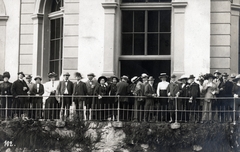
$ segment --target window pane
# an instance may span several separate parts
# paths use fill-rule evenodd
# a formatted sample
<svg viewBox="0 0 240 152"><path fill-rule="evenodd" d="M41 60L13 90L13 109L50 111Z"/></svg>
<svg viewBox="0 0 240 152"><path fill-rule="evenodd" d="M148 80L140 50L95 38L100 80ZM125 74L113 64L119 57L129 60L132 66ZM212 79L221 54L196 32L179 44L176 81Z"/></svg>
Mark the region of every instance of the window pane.
<svg viewBox="0 0 240 152"><path fill-rule="evenodd" d="M55 49L55 45L54 41L51 41L50 46L50 60L51 60L55 59L55 55L54 54L55 50L53 49Z"/></svg>
<svg viewBox="0 0 240 152"><path fill-rule="evenodd" d="M51 25L51 39L54 39L55 37L55 20L52 20L50 21Z"/></svg>
<svg viewBox="0 0 240 152"><path fill-rule="evenodd" d="M134 55L144 55L144 34L135 34L134 37Z"/></svg>
<svg viewBox="0 0 240 152"><path fill-rule="evenodd" d="M133 11L122 11L122 32L132 32L133 30Z"/></svg>
<svg viewBox="0 0 240 152"><path fill-rule="evenodd" d="M170 34L160 34L160 55L170 55L171 51L170 53L171 43Z"/></svg>
<svg viewBox="0 0 240 152"><path fill-rule="evenodd" d="M159 2L159 0L148 0L148 2Z"/></svg>
<svg viewBox="0 0 240 152"><path fill-rule="evenodd" d="M160 2L172 2L172 0L160 0Z"/></svg>
<svg viewBox="0 0 240 152"><path fill-rule="evenodd" d="M131 34L123 34L122 37L122 55L132 55L133 54L132 51L132 45L133 35Z"/></svg>
<svg viewBox="0 0 240 152"><path fill-rule="evenodd" d="M158 34L148 34L148 42L147 46L148 44L147 50L148 48L148 55L158 55L158 41L159 43L158 38Z"/></svg>
<svg viewBox="0 0 240 152"><path fill-rule="evenodd" d="M161 10L160 13L160 32L170 32L171 30L171 10Z"/></svg>
<svg viewBox="0 0 240 152"><path fill-rule="evenodd" d="M158 15L158 11L148 11L148 32L158 32L158 17L159 19Z"/></svg>
<svg viewBox="0 0 240 152"><path fill-rule="evenodd" d="M56 34L56 38L60 38L60 30L61 32L60 27L61 27L60 24L60 19L56 19L56 29L55 27Z"/></svg>
<svg viewBox="0 0 240 152"><path fill-rule="evenodd" d="M135 0L135 2L146 2L146 0Z"/></svg>
<svg viewBox="0 0 240 152"><path fill-rule="evenodd" d="M61 52L60 47L60 40L56 40L56 44L55 48L56 46L55 51L56 49L55 55L55 59L59 59L60 57Z"/></svg>
<svg viewBox="0 0 240 152"><path fill-rule="evenodd" d="M134 32L144 32L144 28L145 26L144 27L145 23L145 11L134 11Z"/></svg>
<svg viewBox="0 0 240 152"><path fill-rule="evenodd" d="M122 0L123 3L128 2L134 2L134 0Z"/></svg>

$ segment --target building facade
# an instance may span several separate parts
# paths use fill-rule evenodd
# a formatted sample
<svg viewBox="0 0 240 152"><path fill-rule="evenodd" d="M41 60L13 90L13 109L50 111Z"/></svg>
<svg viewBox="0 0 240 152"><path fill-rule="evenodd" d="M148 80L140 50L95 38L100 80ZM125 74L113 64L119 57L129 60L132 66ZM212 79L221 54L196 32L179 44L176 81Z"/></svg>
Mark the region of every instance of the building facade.
<svg viewBox="0 0 240 152"><path fill-rule="evenodd" d="M77 71L81 72L85 78L87 73L93 72L98 76L103 75L108 76L115 75L119 76L125 74L130 76L139 75L144 72L156 77L162 72L179 75L186 74L192 74L196 75L217 70L221 72L234 73L239 73L240 68L239 53L239 22L240 0L125 0L0 0L0 72L9 71L12 75L12 80L16 79L16 72L21 71L27 74L38 75L43 76L43 80L47 82L47 74L52 71L60 74L66 71L72 74Z"/></svg>

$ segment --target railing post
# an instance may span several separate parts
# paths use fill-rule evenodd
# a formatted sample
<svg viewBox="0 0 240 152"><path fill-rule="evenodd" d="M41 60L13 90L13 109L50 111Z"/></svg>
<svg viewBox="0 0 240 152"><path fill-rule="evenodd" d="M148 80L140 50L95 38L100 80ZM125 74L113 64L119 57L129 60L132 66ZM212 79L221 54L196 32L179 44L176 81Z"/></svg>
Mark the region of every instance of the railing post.
<svg viewBox="0 0 240 152"><path fill-rule="evenodd" d="M236 102L236 98L234 97L233 110L233 123L235 126L236 122L235 114L236 112L236 105L235 107Z"/></svg>
<svg viewBox="0 0 240 152"><path fill-rule="evenodd" d="M175 123L177 123L177 119L178 115L177 116L178 111L177 106L177 97L175 97Z"/></svg>
<svg viewBox="0 0 240 152"><path fill-rule="evenodd" d="M119 122L120 110L120 98L118 94L118 101L117 114L117 122Z"/></svg>
<svg viewBox="0 0 240 152"><path fill-rule="evenodd" d="M7 113L8 109L8 95L4 96L6 97L6 101L5 114L5 121L7 121L8 111Z"/></svg>

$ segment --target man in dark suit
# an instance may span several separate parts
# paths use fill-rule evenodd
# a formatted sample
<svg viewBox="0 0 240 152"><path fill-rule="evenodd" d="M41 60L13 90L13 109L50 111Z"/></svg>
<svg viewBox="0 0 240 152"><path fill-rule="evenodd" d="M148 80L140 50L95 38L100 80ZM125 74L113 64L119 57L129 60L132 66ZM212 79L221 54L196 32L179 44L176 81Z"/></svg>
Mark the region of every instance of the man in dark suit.
<svg viewBox="0 0 240 152"><path fill-rule="evenodd" d="M173 110L170 112L170 121L168 122L172 122L173 120L173 114L174 112L172 111L175 109L175 100L174 98L179 96L180 92L179 93L180 89L180 85L176 80L176 75L172 75L171 78L171 80L168 86L167 91L169 99L168 108L169 110Z"/></svg>
<svg viewBox="0 0 240 152"><path fill-rule="evenodd" d="M95 75L94 73L90 73L87 75L88 79L86 82L87 91L87 95L91 96L87 98L86 101L86 106L88 106L89 108L93 108L95 107L94 100L94 96L93 98L94 92L95 90L98 85L98 81L97 83L96 79L94 79Z"/></svg>
<svg viewBox="0 0 240 152"><path fill-rule="evenodd" d="M41 83L42 79L40 76L36 76L34 79L36 83L34 84L33 85L31 90L31 94L35 96L35 97L32 98L33 110L34 110L33 113L33 118L36 119L40 119L42 116L42 111L43 105L42 107L43 102L43 98L42 96L44 93L44 87Z"/></svg>
<svg viewBox="0 0 240 152"><path fill-rule="evenodd" d="M61 102L61 116L63 116L63 109L67 108L66 109L66 118L69 117L69 110L70 106L72 103L73 86L73 81L72 83L69 79L70 75L67 71L64 75L63 73L64 80L59 82L59 84L57 88L58 95L62 96L60 100Z"/></svg>
<svg viewBox="0 0 240 152"><path fill-rule="evenodd" d="M147 122L150 120L150 117L148 117L149 115L149 110L153 110L154 102L154 97L158 96L157 95L153 86L154 80L155 80L151 75L148 80L148 84L145 87L144 91L144 95L147 97L145 101L144 110L144 121Z"/></svg>
<svg viewBox="0 0 240 152"><path fill-rule="evenodd" d="M78 97L74 97L73 100L75 102L77 111L77 114L81 120L85 119L87 119L82 116L84 116L83 112L83 108L85 105L85 99L87 98L83 97L79 97L82 95L82 96L86 96L87 94L87 88L85 83L81 81L82 77L82 76L78 71L77 73L76 71L75 76L77 80L78 81L74 83L73 90L73 95Z"/></svg>
<svg viewBox="0 0 240 152"><path fill-rule="evenodd" d="M4 72L3 75L3 83L0 84L0 95L6 96L4 95L9 95L13 94L11 92L12 83L9 82L10 74L9 72ZM6 119L6 116L8 117L11 116L11 112L10 114L11 109L8 108L10 108L11 108L12 104L12 98L10 97L3 97L1 98L2 104L2 108L6 108L7 106L8 110L7 112L7 116L5 113L5 110L3 110L3 114Z"/></svg>
<svg viewBox="0 0 240 152"><path fill-rule="evenodd" d="M187 97L190 95L188 94L189 88L189 83L188 85L187 81L189 77L188 75L183 75L177 80L181 81L179 93L179 97L183 97L179 99L177 104L178 110L184 110L179 112L178 113L178 120L183 121L184 119L185 123L189 118L189 114L187 110L191 109L189 107L189 103Z"/></svg>
<svg viewBox="0 0 240 152"><path fill-rule="evenodd" d="M189 103L190 107L189 105L191 111L196 110L201 110L200 105L200 100L195 98L201 97L200 96L200 89L199 84L198 84L193 80L195 79L194 75L190 75L189 79L188 77L189 87L189 94L190 100L189 98ZM192 121L199 122L200 120L200 119L196 113L190 113L189 120Z"/></svg>
<svg viewBox="0 0 240 152"><path fill-rule="evenodd" d="M23 79L25 76L23 72L19 72L18 75L18 80L15 81L12 85L11 91L13 95L14 99L13 107L16 108L20 108L22 109L21 110L17 110L15 111L16 117L18 113L21 114L23 114L23 108L27 108L28 107L26 103L27 99L27 94L28 96L27 91L28 93L29 89L26 83Z"/></svg>

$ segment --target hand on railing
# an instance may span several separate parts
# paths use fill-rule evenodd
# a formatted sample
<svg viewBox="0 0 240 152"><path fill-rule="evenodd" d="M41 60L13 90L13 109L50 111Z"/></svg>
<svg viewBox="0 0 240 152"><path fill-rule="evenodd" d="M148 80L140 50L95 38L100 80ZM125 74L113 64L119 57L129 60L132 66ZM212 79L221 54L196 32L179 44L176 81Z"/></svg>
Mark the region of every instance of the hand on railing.
<svg viewBox="0 0 240 152"><path fill-rule="evenodd" d="M238 95L236 94L234 94L234 98L238 98Z"/></svg>

